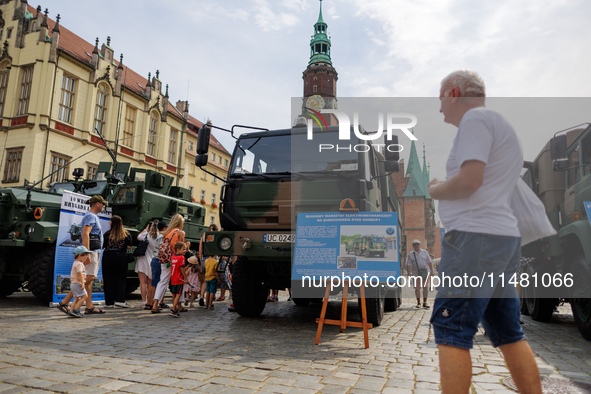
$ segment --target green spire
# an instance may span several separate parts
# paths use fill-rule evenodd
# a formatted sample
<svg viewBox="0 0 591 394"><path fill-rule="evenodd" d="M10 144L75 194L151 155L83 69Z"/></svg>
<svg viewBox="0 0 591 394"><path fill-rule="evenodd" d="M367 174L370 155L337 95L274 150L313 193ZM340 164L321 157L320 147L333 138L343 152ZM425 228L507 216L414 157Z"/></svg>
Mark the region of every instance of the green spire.
<svg viewBox="0 0 591 394"><path fill-rule="evenodd" d="M425 146L423 143L423 175L424 189L426 198L430 198L429 191L428 193L429 174L428 167L426 161L426 153Z"/></svg>
<svg viewBox="0 0 591 394"><path fill-rule="evenodd" d="M420 163L416 148L414 140L412 141L410 151L409 159L407 167L406 176L409 176L409 180L402 197L415 196L426 196L426 192L425 189L427 184L424 179L424 174L420 167Z"/></svg>
<svg viewBox="0 0 591 394"><path fill-rule="evenodd" d="M330 39L327 35L327 25L324 21L322 15L322 0L320 0L320 11L318 20L314 26L314 34L310 42L310 50L311 48L309 65L316 63L326 63L332 66L330 55L330 51L331 43Z"/></svg>

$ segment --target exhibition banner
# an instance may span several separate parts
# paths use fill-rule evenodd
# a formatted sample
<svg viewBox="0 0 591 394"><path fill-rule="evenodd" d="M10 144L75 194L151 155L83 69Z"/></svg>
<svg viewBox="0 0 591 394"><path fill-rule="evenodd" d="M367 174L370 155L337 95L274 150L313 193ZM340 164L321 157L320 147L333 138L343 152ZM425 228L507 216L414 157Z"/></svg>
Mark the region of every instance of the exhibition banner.
<svg viewBox="0 0 591 394"><path fill-rule="evenodd" d="M70 276L72 265L74 260L73 251L76 247L82 245L82 228L81 224L83 216L90 209L89 205L85 203L90 197L82 194L64 191L61 206L58 232L55 255L54 268L53 295L53 303L57 303L63 299L67 295L70 290ZM102 270L102 263L94 280L92 298L93 301L104 301L104 290ZM99 214L101 228L103 233L109 229L110 225L110 210L106 210Z"/></svg>

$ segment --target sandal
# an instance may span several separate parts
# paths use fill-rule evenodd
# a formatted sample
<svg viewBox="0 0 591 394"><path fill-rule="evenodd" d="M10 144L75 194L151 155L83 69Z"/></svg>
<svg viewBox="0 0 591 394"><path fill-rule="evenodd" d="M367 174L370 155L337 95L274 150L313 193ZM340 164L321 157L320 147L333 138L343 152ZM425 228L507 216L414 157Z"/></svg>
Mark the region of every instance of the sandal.
<svg viewBox="0 0 591 394"><path fill-rule="evenodd" d="M57 308L64 313L68 315L70 314L69 308L68 305L65 305L60 301L58 304Z"/></svg>
<svg viewBox="0 0 591 394"><path fill-rule="evenodd" d="M102 310L96 307L93 307L89 309L86 309L84 313L85 315L96 314L103 314L105 313L104 310Z"/></svg>
<svg viewBox="0 0 591 394"><path fill-rule="evenodd" d="M183 307L182 307L177 311L180 312L187 312L188 310L187 308Z"/></svg>
<svg viewBox="0 0 591 394"><path fill-rule="evenodd" d="M161 313L161 309L153 309L152 308L151 313Z"/></svg>
<svg viewBox="0 0 591 394"><path fill-rule="evenodd" d="M152 305L146 304L145 305L143 309L146 310L150 310L152 309Z"/></svg>
<svg viewBox="0 0 591 394"><path fill-rule="evenodd" d="M225 297L218 297L216 301L224 301L225 299Z"/></svg>

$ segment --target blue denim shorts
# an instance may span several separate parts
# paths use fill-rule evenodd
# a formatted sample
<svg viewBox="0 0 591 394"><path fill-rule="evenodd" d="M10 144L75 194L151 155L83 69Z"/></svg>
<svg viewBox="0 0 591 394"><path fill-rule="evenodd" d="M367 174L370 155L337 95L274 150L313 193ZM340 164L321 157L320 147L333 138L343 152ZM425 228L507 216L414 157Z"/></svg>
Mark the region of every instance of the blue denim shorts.
<svg viewBox="0 0 591 394"><path fill-rule="evenodd" d="M151 261L150 265L151 267L152 276L151 285L152 287L156 287L158 284L160 280L161 274L161 265L160 261L158 257L154 257Z"/></svg>
<svg viewBox="0 0 591 394"><path fill-rule="evenodd" d="M442 242L442 253L438 276L442 280L434 305L431 320L437 344L469 349L473 348L473 338L481 322L487 335L495 347L520 341L526 338L519 323L520 313L519 300L515 286L509 283L510 278L518 269L521 252L519 237L504 236L456 231L447 232Z"/></svg>

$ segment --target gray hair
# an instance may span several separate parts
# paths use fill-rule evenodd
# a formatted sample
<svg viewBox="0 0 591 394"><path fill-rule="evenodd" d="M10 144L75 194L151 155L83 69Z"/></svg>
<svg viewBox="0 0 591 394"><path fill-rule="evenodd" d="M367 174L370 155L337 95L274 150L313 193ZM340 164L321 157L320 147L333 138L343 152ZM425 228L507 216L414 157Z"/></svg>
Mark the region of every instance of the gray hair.
<svg viewBox="0 0 591 394"><path fill-rule="evenodd" d="M485 85L483 80L478 73L468 70L459 70L451 73L441 81L441 88L445 91L453 87L457 87L459 89L461 97L485 97Z"/></svg>

